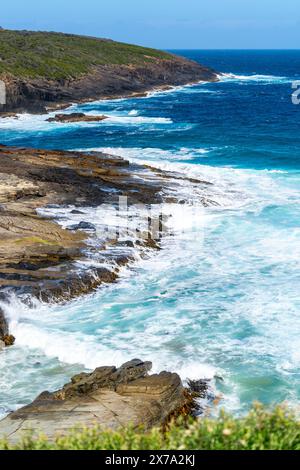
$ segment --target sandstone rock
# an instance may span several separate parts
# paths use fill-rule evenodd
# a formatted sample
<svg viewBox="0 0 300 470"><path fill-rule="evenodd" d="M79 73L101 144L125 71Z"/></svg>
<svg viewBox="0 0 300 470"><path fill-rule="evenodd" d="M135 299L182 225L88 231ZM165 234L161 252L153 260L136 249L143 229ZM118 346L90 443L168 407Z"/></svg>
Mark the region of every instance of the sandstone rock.
<svg viewBox="0 0 300 470"><path fill-rule="evenodd" d="M90 393L99 389L108 389L116 391L119 384L126 384L131 381L136 380L142 377L145 377L152 367L151 362L143 362L138 359L133 360L124 364L118 369L115 367L101 367L96 369L93 373L89 374L83 373L73 377L70 384L65 385L62 390L57 392L52 396L62 399L70 398Z"/></svg>
<svg viewBox="0 0 300 470"><path fill-rule="evenodd" d="M90 374L80 374L76 376L62 389L53 393L44 392L31 404L11 414L0 422L0 439L6 435L10 442L15 442L22 438L30 429L37 433L42 432L51 440L58 434L64 434L77 425L81 427L90 427L98 424L104 429L116 429L131 424L135 427L143 425L147 429L155 425L164 425L172 417L182 414L189 414L194 405L194 398L183 386L179 376L175 373L163 372L159 374L148 375L152 363L135 359L118 368L114 367L100 367Z"/></svg>
<svg viewBox="0 0 300 470"><path fill-rule="evenodd" d="M5 112L7 113L0 113L0 118L12 118L17 119L20 117L15 113Z"/></svg>

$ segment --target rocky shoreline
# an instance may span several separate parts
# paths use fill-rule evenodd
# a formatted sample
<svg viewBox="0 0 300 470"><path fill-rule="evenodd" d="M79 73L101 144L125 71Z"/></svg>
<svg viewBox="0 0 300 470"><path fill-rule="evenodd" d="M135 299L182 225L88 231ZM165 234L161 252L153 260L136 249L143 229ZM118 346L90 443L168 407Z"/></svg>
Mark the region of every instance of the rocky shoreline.
<svg viewBox="0 0 300 470"><path fill-rule="evenodd" d="M60 80L50 80L43 78L23 78L15 77L9 74L0 74L0 79L6 84L7 103L0 106L0 116L12 116L12 113L41 113L63 109L75 103L82 103L105 99L136 98L145 96L150 92L161 90L167 90L173 87L204 82L219 81L217 72L209 68L175 55L168 59L158 59L154 62L145 62L142 66L128 65L105 65L92 68L90 72L76 79Z"/></svg>
<svg viewBox="0 0 300 470"><path fill-rule="evenodd" d="M191 193L204 190L212 183L186 177L179 174L129 162L119 157L97 152L56 151L22 148L14 148L0 145L1 168L0 173L0 349L13 344L14 338L9 331L5 308L12 294L25 303L30 303L34 297L46 301L63 302L90 292L103 284L117 281L121 267L134 261L138 252L141 257L148 256L151 251L160 249L160 239L167 231L163 221L155 225L155 232L151 228L148 217L139 212L140 207L158 207L162 204L185 204L177 190L182 184L191 186ZM195 395L184 388L178 375L164 372L158 375L148 376L149 364L135 361L118 369L110 367L97 369L93 374L83 374L72 379L72 383L53 394L43 394L29 406L12 414L0 423L0 434L6 434L17 440L30 427L44 431L51 439L56 432L63 432L76 424L91 425L97 423L113 429L131 423L147 427L165 423L170 417L190 412L195 405L194 401ZM120 198L125 198L129 209L133 207L133 225L135 236L119 228L115 234L104 231L99 235L96 225L85 219L86 210L95 210L100 222L106 207L119 209ZM61 211L77 218L78 223L65 227L55 215ZM205 206L214 202L203 197L198 201ZM201 384L202 393L206 384Z"/></svg>
<svg viewBox="0 0 300 470"><path fill-rule="evenodd" d="M0 146L1 169L0 174L0 317L0 340L11 344L3 312L5 302L13 292L27 302L34 296L45 301L65 301L92 291L102 284L116 281L121 267L133 261L137 251L142 256L148 250L159 249L159 239L162 234L156 231L165 229L161 223L155 229L155 234L149 231L148 220L141 220L144 216L135 213L134 239L129 232L112 234L103 227L103 233L99 234L94 226L85 219L84 209L96 210L101 223L102 214L101 209L108 206L118 211L120 198L126 198L126 204L133 209L142 205L157 207L163 203L184 203L176 194L179 183L189 184L196 189L207 187L210 183L205 181L193 180L175 173L166 172L150 167L130 163L122 158L97 152L88 153L31 149ZM78 224L70 224L65 228L54 219L60 208L66 213L77 217ZM206 205L213 202L202 198L201 204ZM44 208L53 209L50 215L45 214ZM142 221L142 227L137 228Z"/></svg>
<svg viewBox="0 0 300 470"><path fill-rule="evenodd" d="M15 339L10 332L7 305L13 295L28 305L36 298L43 301L64 302L93 291L103 284L115 282L118 278L122 267L159 249L161 237L169 231L158 207L163 204L186 204L178 191L179 187L190 185L190 194L198 193L198 203L205 205L214 204L205 195L205 189L211 183L156 169L150 166L134 164L119 157L97 152L85 152L16 148L0 145L0 350L13 344ZM18 118L18 113L45 113L65 109L74 103L81 103L102 99L137 98L146 96L149 92L168 89L178 86L219 80L216 72L193 61L160 51L103 40L61 34L2 30L1 39L6 48L5 56L1 64L0 79L5 85L6 104L0 105L0 118ZM136 359L119 367L102 367L89 374L85 373L73 377L70 383L54 393L44 392L31 404L11 414L0 422L0 437L7 436L10 442L16 442L30 430L41 431L51 440L58 433L63 434L76 425L91 426L97 424L108 429L116 429L131 424L135 427L142 425L147 429L156 425L166 425L169 420L180 415L187 415L197 408L196 398L206 393L208 385L204 382L190 383L190 388L185 388L177 374L168 372L149 375L152 364ZM108 117L86 115L82 113L59 114L49 118L48 122L101 122ZM113 228L105 222L105 217L118 219ZM118 220L125 216L129 225L118 225ZM149 209L157 208L155 216L149 216Z"/></svg>

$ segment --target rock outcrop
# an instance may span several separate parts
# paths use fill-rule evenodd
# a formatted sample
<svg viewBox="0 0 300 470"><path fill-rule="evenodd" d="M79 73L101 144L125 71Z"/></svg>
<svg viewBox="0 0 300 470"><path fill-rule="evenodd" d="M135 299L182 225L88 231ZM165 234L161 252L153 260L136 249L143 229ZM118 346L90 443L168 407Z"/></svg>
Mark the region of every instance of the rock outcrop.
<svg viewBox="0 0 300 470"><path fill-rule="evenodd" d="M83 113L71 113L69 114L57 114L53 117L46 120L49 122L69 123L86 122L100 122L108 118L107 116L101 115L100 116L94 115L87 115Z"/></svg>
<svg viewBox="0 0 300 470"><path fill-rule="evenodd" d="M0 438L7 437L10 442L17 442L33 429L36 434L42 433L51 440L57 435L63 435L76 426L83 427L92 427L97 425L104 429L111 429L116 430L128 425L135 427L142 426L147 429L153 426L166 424L169 419L177 416L190 414L195 405L196 394L191 392L183 387L180 377L176 373L162 372L160 374L148 375L153 364L136 359L122 365L120 368L112 367L100 367L90 374L81 374L72 378L71 382L58 391L52 393L44 392L32 403L11 414L0 422Z"/></svg>

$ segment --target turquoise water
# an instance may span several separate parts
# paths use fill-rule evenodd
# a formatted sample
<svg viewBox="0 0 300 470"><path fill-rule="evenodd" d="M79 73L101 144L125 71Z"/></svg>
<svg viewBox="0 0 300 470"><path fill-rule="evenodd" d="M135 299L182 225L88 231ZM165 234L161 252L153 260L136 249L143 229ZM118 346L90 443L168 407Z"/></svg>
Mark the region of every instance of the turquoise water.
<svg viewBox="0 0 300 470"><path fill-rule="evenodd" d="M37 305L32 308L23 307L16 299L6 308L17 344L0 355L0 405L4 413L29 401L46 388L55 390L77 371L102 365L117 364L134 357L153 360L155 371L164 368L178 371L183 378L211 377L216 394L221 396L221 405L237 413L246 410L255 399L269 404L285 401L298 405L300 396L300 293L300 228L299 224L300 166L300 107L291 103L291 82L300 78L300 52L185 51L184 55L212 66L225 74L218 83L179 88L167 93L154 93L145 98L92 103L72 108L92 114L103 113L111 117L102 123L62 124L46 123L47 116L23 116L18 120L6 119L0 123L1 141L6 144L65 149L102 149L130 159L204 178L215 185L203 190L220 205L203 209L197 206L192 219L175 218L175 236L163 239L163 250L148 259L138 260L131 269L124 270L118 283L100 290L95 294L62 306ZM93 220L94 214L87 209L85 218ZM190 188L181 188L186 198ZM179 225L185 225L184 235Z"/></svg>

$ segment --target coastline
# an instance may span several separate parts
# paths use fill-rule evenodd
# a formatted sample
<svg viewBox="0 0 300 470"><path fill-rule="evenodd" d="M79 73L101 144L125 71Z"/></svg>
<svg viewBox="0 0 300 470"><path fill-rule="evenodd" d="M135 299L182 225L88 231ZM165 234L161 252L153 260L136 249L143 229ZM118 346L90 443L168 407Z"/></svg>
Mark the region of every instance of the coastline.
<svg viewBox="0 0 300 470"><path fill-rule="evenodd" d="M82 98L70 101L59 101L56 103L49 103L44 106L46 107L38 107L36 110L29 107L19 108L15 111L4 111L0 109L0 118L16 118L21 114L25 114L25 113L34 115L55 112L64 111L75 105L86 104L101 101L111 101L124 99L145 98L153 94L157 93L170 92L179 88L196 86L200 84L211 83L220 81L220 75L216 73L215 74L214 78L210 80L197 79L197 80L190 81L175 85L163 85L146 87L141 91L125 91L119 94L98 94L95 96L88 98Z"/></svg>
<svg viewBox="0 0 300 470"><path fill-rule="evenodd" d="M0 200L0 260L0 326L1 346L11 346L15 338L9 334L9 320L6 316L6 308L12 296L17 296L22 303L29 304L36 298L49 303L62 303L94 291L100 286L117 281L122 267L134 262L137 256L148 257L156 250L160 250L160 239L169 231L160 218L159 208L161 204L178 205L181 194L176 199L176 187L184 182L194 188L209 185L210 183L148 166L130 163L122 158L98 152L51 151L0 146L1 169ZM132 422L137 428L142 424L148 428L166 423L169 419L179 415L189 415L197 406L195 399L206 396L208 383L200 380L197 391L184 388L179 375L165 372L153 375L148 375L149 367L142 367L141 375L130 372L128 377L107 386L98 368L90 377L85 374L73 378L70 390L82 379L84 384L67 396L44 393L31 404L0 421L0 434L9 436L12 441L18 440L32 425L36 430L41 428L52 440L56 433L71 429L79 422L86 426L93 426L96 421L106 428L117 430L121 424L125 426ZM111 230L99 233L96 226L85 220L83 209L93 207L101 218L101 207L120 211L119 197L126 198L127 209L135 215L135 221L125 230L117 225L114 237ZM61 226L57 213L63 209L81 220L78 224L66 227ZM145 209L158 207L157 220L153 220L154 228L149 225L149 216L141 210L142 204ZM75 411L67 418L65 414L66 406ZM117 374L117 369L109 367L111 371ZM100 387L100 396L95 392ZM87 378L89 386L84 385Z"/></svg>
<svg viewBox="0 0 300 470"><path fill-rule="evenodd" d="M5 153L19 165L20 161L19 156L23 153L22 163L31 167L20 172L8 165L4 187L0 193L1 210L0 214L1 228L5 231L4 238L9 241L10 237L7 233L13 231L18 227L11 241L16 246L15 236L17 231L17 244L23 245L21 252L10 261L6 246L0 269L0 284L1 288L0 309L0 346L4 347L11 346L16 339L9 333L9 318L7 318L6 305L15 294L22 302L30 303L34 297L47 302L62 303L94 291L101 285L117 281L121 269L135 261L138 252L140 257L151 256L151 251L160 249L160 240L167 229L160 223L158 234L146 233L136 227L136 240L124 238L117 232L117 238L96 240L97 250L101 251L100 264L104 261L105 267L90 266L82 271L82 265L95 255L94 243L96 239L93 226L83 220L72 231L59 226L59 220L55 220L55 215L48 216L42 213L42 207L54 205L61 207L73 203L72 213L79 212L82 207L91 205L95 207L107 203L117 206L116 193L127 197L128 205L143 204L150 206L166 203L179 204L174 192L179 181L185 180L190 185L209 185L209 182L193 179L144 165L136 165L120 158L99 153L54 152L34 149L17 149L0 146L2 162ZM97 182L109 186L101 196L90 193L75 195L80 202L74 204L74 194L70 194L69 187L65 194L57 188L57 178L61 178L59 164L50 165L52 174L48 183L41 185L41 179L45 183L45 166L49 167L49 156L59 160L68 158L72 154L76 154L76 164L71 166L79 176L87 179L89 185L94 186L94 177L99 178ZM85 103L97 100L114 100L132 98L143 98L154 93L168 92L178 87L191 86L207 81L206 80L180 80L173 85L144 86L136 91L126 91L116 94L104 94L76 100L59 102L41 109L19 109L16 111L35 113L64 110L77 103ZM194 399L184 393L179 402L171 391L171 399L163 415L159 410L156 420L153 420L153 397L149 409L151 425L164 422L168 416L190 413L195 406ZM32 178L28 176L35 164L43 167L42 172ZM137 425L144 424L148 421L144 415L137 418ZM180 378L176 376L176 390L183 390ZM17 113L0 113L0 117L17 117ZM79 158L87 159L82 166L77 164ZM53 193L53 185L57 194L53 197L46 194ZM5 218L10 219L8 224L2 223ZM55 183L51 186L50 180L54 177ZM119 178L123 180L121 185L115 178ZM105 169L98 168L104 163ZM34 163L36 157L41 160ZM169 192L170 196L161 196ZM202 395L206 394L206 385ZM165 393L163 384L161 393Z"/></svg>
<svg viewBox="0 0 300 470"><path fill-rule="evenodd" d="M49 69L49 75L32 70L23 74L15 73L9 69L9 64L7 71L0 74L0 79L4 84L6 91L6 104L0 105L0 114L25 112L41 114L48 108L53 109L61 109L71 103L79 103L107 99L116 99L142 96L154 90L196 83L201 81L212 82L219 80L217 72L198 63L176 55L164 53L162 57L154 57L150 58L145 54L142 60L130 62L110 63L96 65L91 63L85 72L72 76L52 77Z"/></svg>

